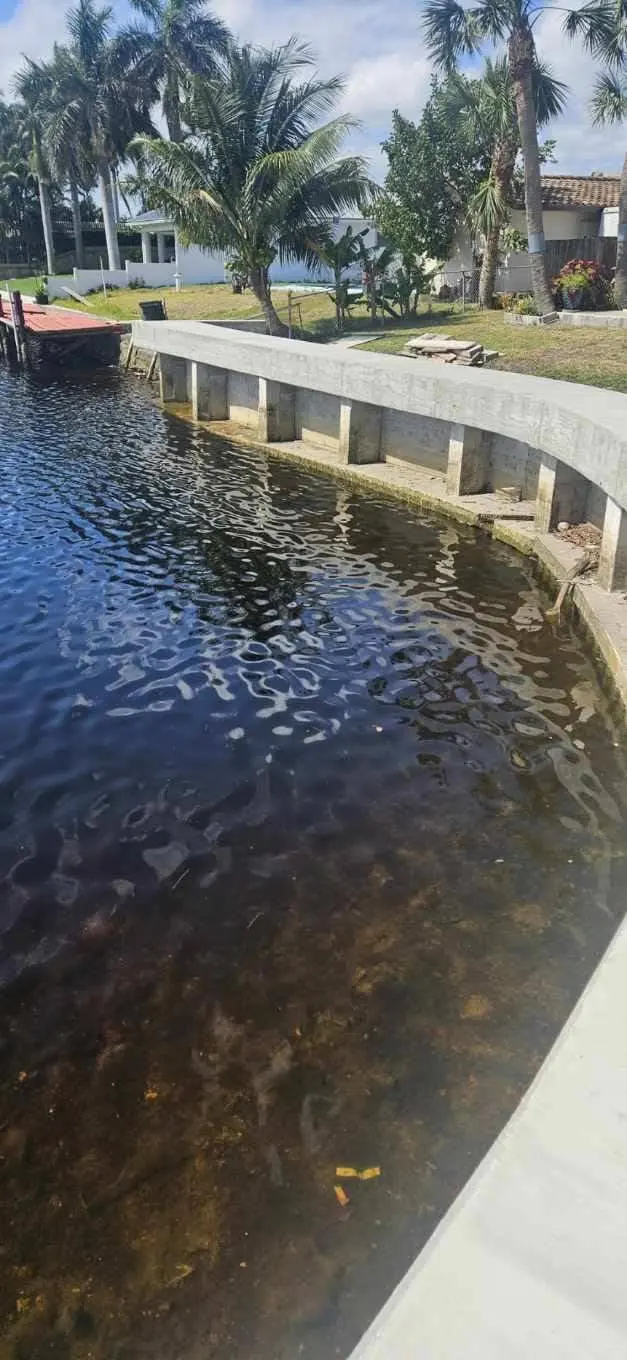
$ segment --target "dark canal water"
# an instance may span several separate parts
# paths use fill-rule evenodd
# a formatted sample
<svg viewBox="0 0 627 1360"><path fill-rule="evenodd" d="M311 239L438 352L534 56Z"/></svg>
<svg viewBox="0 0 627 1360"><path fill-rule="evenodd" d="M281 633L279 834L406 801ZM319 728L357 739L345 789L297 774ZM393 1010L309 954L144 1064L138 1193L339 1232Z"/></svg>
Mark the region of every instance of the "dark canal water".
<svg viewBox="0 0 627 1360"><path fill-rule="evenodd" d="M623 906L626 767L620 741L579 640L565 625L558 634L542 620L547 601L522 559L468 530L353 491L305 470L216 442L153 409L143 389L117 377L47 386L0 375L0 876L0 1356L5 1360L321 1360L345 1356L513 1108L613 932ZM349 1205L336 1201L337 1166L382 1169L371 1181L344 1180Z"/></svg>

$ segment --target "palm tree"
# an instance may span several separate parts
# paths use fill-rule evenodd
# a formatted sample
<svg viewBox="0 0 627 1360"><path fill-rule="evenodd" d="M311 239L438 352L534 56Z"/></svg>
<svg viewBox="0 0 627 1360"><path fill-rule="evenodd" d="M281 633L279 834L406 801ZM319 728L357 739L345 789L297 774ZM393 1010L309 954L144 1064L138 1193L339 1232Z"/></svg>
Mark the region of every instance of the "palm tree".
<svg viewBox="0 0 627 1360"><path fill-rule="evenodd" d="M126 30L138 41L150 78L160 91L162 108L170 139L177 142L182 141L182 121L181 116L183 97L191 74L214 76L218 58L226 53L230 36L226 27L218 18L206 11L205 0L131 0L132 7L148 21L149 26Z"/></svg>
<svg viewBox="0 0 627 1360"><path fill-rule="evenodd" d="M70 41L67 46L57 47L55 56L56 95L47 134L52 153L62 158L68 154L68 147L75 147L81 164L92 166L97 180L102 205L109 269L120 270L120 260L112 174L125 155L130 140L137 132L152 129L149 110L155 96L155 90L142 66L138 44L128 35L111 35L112 10L108 8L97 8L93 0L78 0L78 5L67 13L67 25Z"/></svg>
<svg viewBox="0 0 627 1360"><path fill-rule="evenodd" d="M607 69L597 77L592 101L593 120L596 124L617 123L627 119L627 7L623 0L593 0L580 9L569 14L564 25L569 36L581 35L592 53L603 61ZM627 308L627 154L623 162L620 185L615 283L615 298L619 306Z"/></svg>
<svg viewBox="0 0 627 1360"><path fill-rule="evenodd" d="M13 82L15 91L23 104L23 121L31 140L31 168L37 179L48 275L53 275L55 271L55 257L51 202L50 167L43 147L43 131L51 93L50 78L46 67L27 57L24 66L16 75Z"/></svg>
<svg viewBox="0 0 627 1360"><path fill-rule="evenodd" d="M355 235L350 224L346 230L337 240L330 238L321 244L314 245L315 251L320 263L333 273L334 285L333 299L335 303L336 315L336 327L339 332L343 331L348 298L348 284L343 278L344 271L360 258L360 241L368 232L367 228Z"/></svg>
<svg viewBox="0 0 627 1360"><path fill-rule="evenodd" d="M50 91L49 105L43 131L43 139L47 158L58 183L69 187L77 266L83 269L85 261L80 200L80 190L86 191L93 186L95 179L94 169L88 159L88 139L84 128L82 135L77 135L77 128L67 119L61 118L61 127L65 127L65 136L59 136L59 113L64 114L67 92L67 51L55 43L52 58L47 66L50 82Z"/></svg>
<svg viewBox="0 0 627 1360"><path fill-rule="evenodd" d="M492 149L489 173L479 186L469 205L469 219L476 233L485 239L479 285L479 300L482 307L492 307L502 231L508 220L513 193L514 177L520 141L514 94L507 58L503 57L494 61L486 60L483 77L471 80L459 74L451 77L446 88L452 116L466 118L473 136ZM562 110L566 96L566 87L554 78L545 63L537 62L532 76L537 125L542 126Z"/></svg>
<svg viewBox="0 0 627 1360"><path fill-rule="evenodd" d="M0 243L6 261L30 260L34 250L40 251L42 236L41 213L37 183L32 167L32 134L24 124L23 107L15 103L7 104L0 97Z"/></svg>
<svg viewBox="0 0 627 1360"><path fill-rule="evenodd" d="M157 139L139 139L146 158L149 200L172 218L185 239L205 247L225 251L241 260L272 335L285 333L271 300L269 270L274 260L302 260L315 267L318 247L327 239L330 218L359 206L368 187L364 163L359 157L337 156L342 140L354 121L344 115L317 127L318 117L331 109L343 87L340 79L298 79L301 70L312 63L309 50L294 40L272 50L231 46L220 75L212 78L194 77L185 117L192 134L183 144Z"/></svg>
<svg viewBox="0 0 627 1360"><path fill-rule="evenodd" d="M547 270L543 224L541 176L534 90L534 72L537 62L533 31L534 22L545 7L535 0L479 0L474 7L466 10L458 0L428 0L425 12L425 27L429 49L439 65L451 71L459 55L478 52L486 41L497 42L506 40L509 69L524 165L525 203L529 254L534 297L540 314L555 310Z"/></svg>

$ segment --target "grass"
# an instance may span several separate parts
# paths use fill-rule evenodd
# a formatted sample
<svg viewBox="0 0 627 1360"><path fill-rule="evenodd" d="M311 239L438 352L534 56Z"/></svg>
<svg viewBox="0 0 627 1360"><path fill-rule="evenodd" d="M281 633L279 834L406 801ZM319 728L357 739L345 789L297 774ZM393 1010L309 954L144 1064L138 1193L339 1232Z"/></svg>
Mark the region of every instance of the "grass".
<svg viewBox="0 0 627 1360"><path fill-rule="evenodd" d="M4 281L0 281L0 290L7 291L12 291L19 290L22 294L33 296L36 291L37 287L41 285L43 276L41 274L36 276L32 276Z"/></svg>
<svg viewBox="0 0 627 1360"><path fill-rule="evenodd" d="M132 320L141 317L139 303L152 299L165 298L168 317L172 319L205 320L233 317L247 318L260 315L260 307L251 291L235 295L229 284L188 286L177 293L173 288L157 289L121 289L109 290L106 302L102 293L89 295L85 307L86 312L117 320ZM308 295L293 294L295 324L299 324L296 308L298 304L304 329L314 329L318 323L331 323L334 316L334 307L326 291ZM274 302L283 320L287 320L287 292L275 291ZM80 305L74 299L55 300L55 304L76 309Z"/></svg>
<svg viewBox="0 0 627 1360"><path fill-rule="evenodd" d="M495 367L627 392L627 330L554 327L526 327L506 326L501 313L484 313L475 308L467 308L465 313L455 310L447 314L440 311L422 315L412 328L398 328L364 345L364 349L392 354L400 352L408 339L427 330L435 332L439 329L460 339L471 339L500 352Z"/></svg>
<svg viewBox="0 0 627 1360"><path fill-rule="evenodd" d="M458 305L433 304L431 310L421 314L410 328L385 318L381 338L367 343L364 348L392 354L400 352L409 338L423 331L441 329L460 338L472 339L500 352L496 367L627 392L627 330L549 327L507 327L500 312L486 313L469 306L463 313ZM237 296L228 284L190 286L177 293L174 289L129 289L109 290L106 302L101 293L89 295L84 311L118 320L140 318L139 301L164 297L169 318L205 320L259 315L259 307L251 291ZM334 306L326 290L308 295L293 293L294 323L314 338L325 340L335 334ZM355 307L348 326L352 333L374 328L363 304ZM275 290L274 302L283 320L287 321L287 291ZM78 309L81 305L69 297L57 305ZM21 280L20 285L24 292L34 280Z"/></svg>

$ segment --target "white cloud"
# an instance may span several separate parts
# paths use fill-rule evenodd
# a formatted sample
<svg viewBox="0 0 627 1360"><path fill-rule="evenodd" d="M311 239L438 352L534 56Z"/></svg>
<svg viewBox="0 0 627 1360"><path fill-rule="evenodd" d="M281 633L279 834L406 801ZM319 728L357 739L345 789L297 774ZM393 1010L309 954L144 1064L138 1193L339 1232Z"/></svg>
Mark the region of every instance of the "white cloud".
<svg viewBox="0 0 627 1360"><path fill-rule="evenodd" d="M347 109L354 113L356 117L371 122L375 119L388 119L393 109L401 102L404 112L415 117L422 108L428 96L431 70L429 64L423 57L409 60L400 52L389 52L372 57L364 57L355 63L348 76L344 101Z"/></svg>
<svg viewBox="0 0 627 1360"><path fill-rule="evenodd" d="M556 173L584 174L595 170L618 171L622 163L627 130L618 126L601 128L593 126L589 106L595 75L595 63L580 41L570 41L563 33L563 11L547 11L541 18L536 31L536 42L539 53L552 67L554 74L568 86L569 92L565 113L551 125L546 134L556 139L556 164L549 168Z"/></svg>
<svg viewBox="0 0 627 1360"><path fill-rule="evenodd" d="M0 89L8 99L12 96L12 79L22 60L23 54L39 60L50 53L54 41L62 37L64 30L66 5L63 0L20 0L10 19L0 23Z"/></svg>
<svg viewBox="0 0 627 1360"><path fill-rule="evenodd" d="M371 157L373 174L380 175L386 166L379 147L389 128L393 109L397 106L407 117L418 118L429 92L430 69L420 28L419 4L414 0L398 0L388 7L379 0L321 0L314 6L310 0L213 0L212 6L244 41L268 44L284 41L291 33L299 33L312 45L322 74L343 72L347 89L341 106L361 120L362 129L351 137L351 147ZM542 16L537 29L538 48L571 89L566 112L547 133L556 138L557 170L574 173L600 169L617 169L622 162L625 131L619 128L593 129L588 107L593 78L593 64L579 43L569 43L562 34L562 13L548 11ZM0 23L0 89L10 96L12 75L21 62L22 52L39 59L49 52L55 39L62 38L68 0L19 0L11 18ZM113 0L119 19L129 14L127 0Z"/></svg>

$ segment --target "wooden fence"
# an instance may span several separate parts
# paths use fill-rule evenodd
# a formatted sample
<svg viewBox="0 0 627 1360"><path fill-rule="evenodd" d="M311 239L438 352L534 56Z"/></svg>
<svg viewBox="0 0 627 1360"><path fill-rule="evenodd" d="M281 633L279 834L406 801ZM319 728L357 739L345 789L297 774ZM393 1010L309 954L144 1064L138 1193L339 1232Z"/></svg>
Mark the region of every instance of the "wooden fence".
<svg viewBox="0 0 627 1360"><path fill-rule="evenodd" d="M608 237L586 237L572 240L546 240L546 253L549 276L553 277L558 274L560 270L566 262L574 258L592 260L611 269L615 269L617 244L616 238Z"/></svg>

